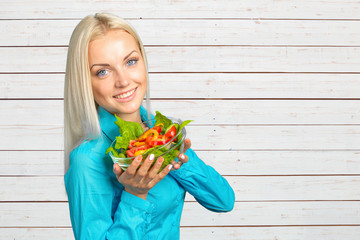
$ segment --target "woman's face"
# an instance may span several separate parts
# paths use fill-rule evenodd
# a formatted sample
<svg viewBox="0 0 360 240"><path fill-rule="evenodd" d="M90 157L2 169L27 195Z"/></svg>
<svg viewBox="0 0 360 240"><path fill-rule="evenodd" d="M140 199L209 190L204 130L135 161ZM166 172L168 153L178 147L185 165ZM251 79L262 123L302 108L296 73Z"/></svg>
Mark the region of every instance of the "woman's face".
<svg viewBox="0 0 360 240"><path fill-rule="evenodd" d="M144 60L141 55L139 47L133 37L125 31L119 30L110 30L104 35L90 42L88 50L88 58L91 75L92 88L95 100L97 103L111 113L116 113L121 117L125 119L131 116L139 116L139 108L145 95L147 87L147 80Z"/></svg>

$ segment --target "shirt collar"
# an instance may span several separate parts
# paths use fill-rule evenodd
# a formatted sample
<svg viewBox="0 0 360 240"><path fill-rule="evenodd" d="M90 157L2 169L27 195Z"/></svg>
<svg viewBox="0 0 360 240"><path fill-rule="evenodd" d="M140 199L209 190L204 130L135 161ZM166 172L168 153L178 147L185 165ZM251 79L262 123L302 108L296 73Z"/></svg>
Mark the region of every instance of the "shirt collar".
<svg viewBox="0 0 360 240"><path fill-rule="evenodd" d="M118 126L114 123L116 121L116 117L100 106L98 108L98 114L100 125L100 127L103 132L111 141L115 140L115 137L120 135ZM148 118L147 111L143 106L140 106L140 116L142 120L143 121L147 121ZM151 118L153 118L153 115L151 115Z"/></svg>

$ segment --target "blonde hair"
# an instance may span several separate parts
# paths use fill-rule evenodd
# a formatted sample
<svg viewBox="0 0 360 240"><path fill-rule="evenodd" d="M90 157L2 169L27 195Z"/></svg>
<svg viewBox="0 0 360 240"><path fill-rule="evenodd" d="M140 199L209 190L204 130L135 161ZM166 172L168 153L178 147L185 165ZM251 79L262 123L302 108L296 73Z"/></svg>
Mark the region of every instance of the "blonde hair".
<svg viewBox="0 0 360 240"><path fill-rule="evenodd" d="M88 16L81 20L74 30L70 39L67 57L64 92L64 141L65 173L69 167L69 153L85 139L93 139L99 137L101 132L97 111L97 105L94 99L92 89L90 71L88 60L88 46L90 42L100 36L104 35L111 29L119 29L127 32L134 37L139 46L140 51L145 63L146 73L148 73L146 54L140 38L133 27L132 27L124 20L114 15L107 13L100 13ZM149 88L148 86L146 97L148 106L149 100Z"/></svg>

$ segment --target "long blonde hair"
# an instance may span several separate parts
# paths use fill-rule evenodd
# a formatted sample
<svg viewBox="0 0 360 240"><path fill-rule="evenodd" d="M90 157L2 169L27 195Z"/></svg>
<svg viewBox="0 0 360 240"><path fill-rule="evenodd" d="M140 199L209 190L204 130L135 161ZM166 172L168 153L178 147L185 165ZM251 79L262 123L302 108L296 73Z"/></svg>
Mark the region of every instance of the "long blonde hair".
<svg viewBox="0 0 360 240"><path fill-rule="evenodd" d="M64 143L65 173L69 167L69 153L85 139L93 139L99 137L101 132L97 111L97 105L94 99L92 89L90 71L88 60L88 43L100 36L104 36L109 29L120 29L125 31L134 37L139 46L140 51L145 63L146 73L148 73L146 54L140 38L133 27L132 27L124 20L114 15L107 13L99 13L97 14L88 16L81 20L74 30L71 37L68 50L65 78L64 95ZM147 105L149 102L149 86L146 93Z"/></svg>

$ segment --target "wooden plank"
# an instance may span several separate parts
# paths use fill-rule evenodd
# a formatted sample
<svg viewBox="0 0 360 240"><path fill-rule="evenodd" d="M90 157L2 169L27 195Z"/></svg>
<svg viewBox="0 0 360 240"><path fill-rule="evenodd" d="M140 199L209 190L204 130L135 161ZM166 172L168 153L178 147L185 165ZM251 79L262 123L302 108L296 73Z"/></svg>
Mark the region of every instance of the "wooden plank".
<svg viewBox="0 0 360 240"><path fill-rule="evenodd" d="M235 240L262 240L277 239L296 240L300 239L313 240L336 240L340 239L345 240L358 240L358 236L360 235L360 226L323 226L319 227L315 226L310 226L308 227L180 227L180 234L182 240L191 240L195 239L200 240L214 240L218 239ZM50 239L55 240L74 240L72 229L68 227L69 228L0 228L0 234L4 239L29 240L46 240Z"/></svg>
<svg viewBox="0 0 360 240"><path fill-rule="evenodd" d="M273 151L197 151L197 155L208 164L216 169L220 173L224 175L299 175L344 174L360 174L360 151Z"/></svg>
<svg viewBox="0 0 360 240"><path fill-rule="evenodd" d="M68 202L61 202L59 203L0 203L0 226L5 227L13 227L17 228L26 227L48 227L57 228L70 227L71 225L68 207Z"/></svg>
<svg viewBox="0 0 360 240"><path fill-rule="evenodd" d="M221 175L325 175L333 175L360 174L360 151L196 151L197 155L207 164L215 168ZM7 176L14 175L18 176L39 175L63 176L64 172L63 151L0 151L0 176Z"/></svg>
<svg viewBox="0 0 360 240"><path fill-rule="evenodd" d="M5 239L28 240L46 240L50 239L55 240L74 240L73 232L71 228L67 227L68 228L0 228L0 236L1 236Z"/></svg>
<svg viewBox="0 0 360 240"><path fill-rule="evenodd" d="M135 28L141 36L142 40L145 45L255 45L284 45L289 46L293 45L328 46L332 45L337 46L360 46L359 21L320 20L248 20L240 19L236 20L222 19L150 19L130 19L129 21ZM0 21L0 29L7 33L7 37L0 39L0 46L45 46L49 45L53 46L57 45L61 46L68 45L71 34L79 20L53 20L16 20L10 21L4 20Z"/></svg>
<svg viewBox="0 0 360 240"><path fill-rule="evenodd" d="M49 47L45 48L33 47L28 48L20 47L13 48L0 48L0 55L5 59L7 59L6 63L0 63L0 72L12 73L31 72L65 72L67 48L63 47ZM13 67L8 68L11 64ZM17 67L17 70L13 69Z"/></svg>
<svg viewBox="0 0 360 240"><path fill-rule="evenodd" d="M223 47L160 47L162 48L150 47L147 48L149 67L150 71L158 72L165 67L165 72L358 72L358 67L360 63L360 48L354 47L339 48L337 47L321 47L317 48L295 47L231 47L225 46ZM169 53L171 53L171 57L169 60Z"/></svg>
<svg viewBox="0 0 360 240"><path fill-rule="evenodd" d="M32 98L64 98L64 82L65 74L0 74L0 98L5 99L19 98L23 99Z"/></svg>
<svg viewBox="0 0 360 240"><path fill-rule="evenodd" d="M0 175L14 175L18 176L25 175L55 175L64 176L64 155L63 151L0 151Z"/></svg>
<svg viewBox="0 0 360 240"><path fill-rule="evenodd" d="M360 200L360 176L227 176L225 177L234 190L235 194L236 201L308 201L331 200ZM49 177L0 177L0 201L67 201L67 196L65 191L64 180L63 176ZM196 201L190 194L185 201Z"/></svg>
<svg viewBox="0 0 360 240"><path fill-rule="evenodd" d="M0 126L0 140L1 150L63 150L63 126L33 126L35 127L27 126L16 126L12 127L8 126ZM35 148L34 143L36 146Z"/></svg>
<svg viewBox="0 0 360 240"><path fill-rule="evenodd" d="M360 47L241 47L237 46L197 47L192 46L184 47L175 46L171 47L147 47L147 52L150 72L161 72L165 73L176 72L280 72L336 73L338 72L359 73L358 67L360 63ZM0 63L0 73L19 73L23 72L34 73L64 72L65 68L67 47L49 47L45 48L35 47L14 47L12 48L0 48L0 55L8 60Z"/></svg>
<svg viewBox="0 0 360 240"><path fill-rule="evenodd" d="M359 201L332 201L328 202L236 202L233 211L228 213L214 213L205 209L195 202L185 202L181 223L181 226L261 226L300 226L304 225L308 226L315 225L360 225L360 218L358 210L360 207ZM2 228L9 227L52 227L56 228L61 227L70 227L70 220L67 202L59 203L0 203L0 224Z"/></svg>
<svg viewBox="0 0 360 240"><path fill-rule="evenodd" d="M355 150L359 150L360 134L360 125L318 125L302 126L292 125L260 126L243 126L239 125L229 126L201 126L189 125L187 128L187 137L192 140L192 145L195 150ZM63 127L59 125L38 126L16 125L0 125L0 150L63 150Z"/></svg>
<svg viewBox="0 0 360 240"><path fill-rule="evenodd" d="M183 119L192 119L194 124L297 124L358 124L360 121L360 112L358 107L360 104L360 100L325 100L321 101L307 100L284 100L282 101L274 100L182 100L154 100L152 103L152 112L159 111L168 116L179 117ZM6 100L0 102L0 109L6 118L0 118L0 125L20 125L25 123L28 125L59 125L63 124L63 100ZM179 109L186 109L179 116ZM213 109L217 109L216 113Z"/></svg>
<svg viewBox="0 0 360 240"><path fill-rule="evenodd" d="M257 2L257 1L246 0L242 1L232 0L225 1L213 0L188 1L184 0L170 2L166 0L152 1L122 1L110 0L98 2L99 1L83 1L79 0L75 1L68 0L51 2L45 0L37 1L30 5L25 0L19 0L13 1L8 0L0 2L1 16L2 19L22 19L33 18L37 19L58 18L81 18L91 13L102 12L111 12L126 18L284 18L297 19L302 18L309 19L359 19L359 10L358 1L354 0L345 1L337 0L303 1L299 0L273 1L269 0ZM19 10L18 6L22 6Z"/></svg>
<svg viewBox="0 0 360 240"><path fill-rule="evenodd" d="M266 74L251 73L253 74L241 73L175 73L164 73L162 74L150 73L150 80L151 98L171 98L182 99L190 98L194 99L199 98L220 98L224 99L233 98L245 98L249 99L270 98L282 99L285 98L309 98L313 99L330 98L359 98L360 86L360 78L358 74L277 74L270 73ZM64 74L0 74L0 98L9 99L18 98L22 99L35 98L63 98Z"/></svg>
<svg viewBox="0 0 360 240"><path fill-rule="evenodd" d="M0 181L2 186L0 186L0 192L1 194L0 201L9 201L7 202L16 201L67 201L67 197L65 188L64 183L64 179L63 175L58 177L0 177Z"/></svg>
<svg viewBox="0 0 360 240"><path fill-rule="evenodd" d="M287 150L291 149L306 150L341 150L359 149L360 136L359 125L347 126L338 125L334 126L294 126L282 126L277 126L190 126L188 128L189 136L192 140L194 148L204 149L225 150L247 150L251 149L255 150Z"/></svg>
<svg viewBox="0 0 360 240"><path fill-rule="evenodd" d="M197 124L356 124L360 123L360 113L359 109L360 101L352 100L354 101L338 101L332 100L328 101L300 100L285 100L281 101L275 100L214 100L198 101L194 100L182 101L176 101L163 100L159 101L152 101L152 109L165 113L169 116L178 116L184 119L192 119ZM179 115L179 109L187 109Z"/></svg>
<svg viewBox="0 0 360 240"><path fill-rule="evenodd" d="M236 203L232 212L226 213L213 213L201 207L196 203L189 203L184 206L181 222L181 226L197 226L201 225L210 226L261 226L294 225L335 225L360 224L360 215L358 210L360 206L359 202L340 202L240 202Z"/></svg>
<svg viewBox="0 0 360 240"><path fill-rule="evenodd" d="M360 235L360 226L333 226L329 227L323 226L319 227L311 226L307 227L200 227L182 227L180 230L181 239L185 239L190 240L194 239L201 240L216 240L220 239L233 240L267 240L271 239L278 240L276 239L297 240L301 239L312 240L358 240L358 236Z"/></svg>

